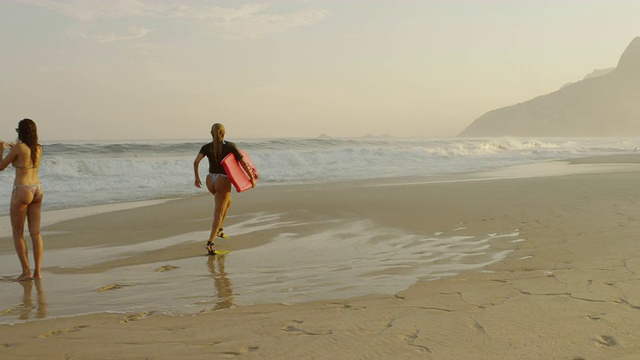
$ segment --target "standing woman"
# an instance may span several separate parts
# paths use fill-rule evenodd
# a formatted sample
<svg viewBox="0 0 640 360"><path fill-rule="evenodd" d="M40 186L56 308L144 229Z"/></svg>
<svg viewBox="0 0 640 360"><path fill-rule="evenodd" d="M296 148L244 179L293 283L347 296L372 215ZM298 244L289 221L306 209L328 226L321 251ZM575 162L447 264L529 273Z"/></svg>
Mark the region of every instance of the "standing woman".
<svg viewBox="0 0 640 360"><path fill-rule="evenodd" d="M253 173L234 143L224 140L225 132L225 128L221 123L216 123L211 127L212 142L202 146L194 162L195 187L200 188L202 184L199 174L199 164L204 157L207 157L209 162L209 172L206 179L206 183L207 189L215 196L215 207L212 228L206 248L210 255L215 255L216 253L213 247L216 236L222 235L222 225L224 221L231 203L231 183L222 164L222 160L230 153L233 153L238 161L248 174L252 174L251 179L252 185L255 186L255 179Z"/></svg>
<svg viewBox="0 0 640 360"><path fill-rule="evenodd" d="M43 197L43 192L40 186L38 174L42 152L42 146L38 144L37 126L32 119L22 119L18 125L18 143L14 145L0 140L0 171L4 170L11 163L15 169L15 177L10 208L10 215L13 232L14 245L22 267L22 273L16 280L23 281L41 277L41 265L43 249L43 242L40 231L41 215L41 208ZM27 220L30 234L32 240L35 265L33 276L30 270L27 247L24 237L24 230L25 220ZM4 157L4 149L11 149L6 157Z"/></svg>

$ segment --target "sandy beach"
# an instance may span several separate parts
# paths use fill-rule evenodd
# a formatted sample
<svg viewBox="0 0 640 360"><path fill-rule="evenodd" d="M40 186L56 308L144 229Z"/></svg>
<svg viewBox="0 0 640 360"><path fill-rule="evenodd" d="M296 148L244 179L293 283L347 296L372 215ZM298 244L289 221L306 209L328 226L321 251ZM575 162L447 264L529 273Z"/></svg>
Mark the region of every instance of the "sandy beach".
<svg viewBox="0 0 640 360"><path fill-rule="evenodd" d="M151 203L146 206L74 215L44 227L45 253L42 280L23 283L12 281L20 270L10 237L0 238L0 359L213 359L236 358L261 359L640 359L640 276L638 185L640 181L639 156L625 155L582 159L539 167L435 181L417 178L291 186L264 186L232 197L233 203L225 228L232 240L220 239L216 245L232 252L217 258L206 256L203 247L211 223L212 197L206 195Z"/></svg>

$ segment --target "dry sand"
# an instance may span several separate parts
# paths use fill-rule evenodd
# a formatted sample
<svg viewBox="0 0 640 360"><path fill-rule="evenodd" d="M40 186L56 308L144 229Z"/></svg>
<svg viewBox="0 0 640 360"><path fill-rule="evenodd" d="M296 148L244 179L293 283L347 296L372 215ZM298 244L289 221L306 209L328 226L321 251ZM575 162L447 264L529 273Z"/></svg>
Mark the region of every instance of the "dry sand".
<svg viewBox="0 0 640 360"><path fill-rule="evenodd" d="M523 241L491 242L491 251L509 253L491 265L430 281L420 281L397 293L284 304L264 304L218 307L224 309L191 315L169 316L144 310L123 314L97 314L39 320L0 326L0 359L215 359L222 358L277 359L632 359L640 359L640 261L638 188L640 184L640 172L632 165L626 171L496 180L435 183L402 180L362 184L346 183L281 187L259 187L247 193L233 196L233 221L243 221L245 214L278 213L282 225L236 236L227 246L232 250L231 259L243 249L258 249L284 231L307 234L320 233L336 219L347 222L367 219L378 226L425 234L439 233L477 236L518 232ZM212 199L205 196L174 201L163 204L85 217L47 226L46 251L95 244L120 244L133 241L142 242L209 228ZM49 277L101 273L128 266L196 260L202 250L189 242L121 258L67 269L53 266L45 269L45 283ZM637 163L636 159L607 158L591 159L588 163ZM28 291L30 301L40 301L37 282ZM0 241L0 253L12 251L10 239ZM1 287L16 290L16 297L23 294L20 285ZM403 269L385 269L392 275Z"/></svg>

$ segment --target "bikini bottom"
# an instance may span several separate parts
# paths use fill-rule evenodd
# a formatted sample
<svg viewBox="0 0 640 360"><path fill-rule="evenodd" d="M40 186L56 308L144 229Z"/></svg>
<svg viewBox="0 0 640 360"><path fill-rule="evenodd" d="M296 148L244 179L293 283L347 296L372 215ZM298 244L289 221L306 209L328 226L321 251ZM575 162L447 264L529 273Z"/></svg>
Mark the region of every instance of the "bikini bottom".
<svg viewBox="0 0 640 360"><path fill-rule="evenodd" d="M40 184L15 184L13 188L13 193L15 194L16 189L20 188L24 188L31 192L35 198L35 196L37 196L42 193L42 190Z"/></svg>

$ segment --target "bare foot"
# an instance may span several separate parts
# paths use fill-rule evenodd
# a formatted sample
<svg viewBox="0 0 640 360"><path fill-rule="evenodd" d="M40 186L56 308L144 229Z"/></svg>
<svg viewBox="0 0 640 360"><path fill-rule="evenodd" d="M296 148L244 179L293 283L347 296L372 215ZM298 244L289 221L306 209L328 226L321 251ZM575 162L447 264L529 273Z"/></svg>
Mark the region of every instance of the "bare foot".
<svg viewBox="0 0 640 360"><path fill-rule="evenodd" d="M33 277L32 275L32 279L41 279L42 277L40 273L38 272L34 272Z"/></svg>
<svg viewBox="0 0 640 360"><path fill-rule="evenodd" d="M29 272L24 272L15 280L19 282L30 280L32 280L33 279L31 273Z"/></svg>

